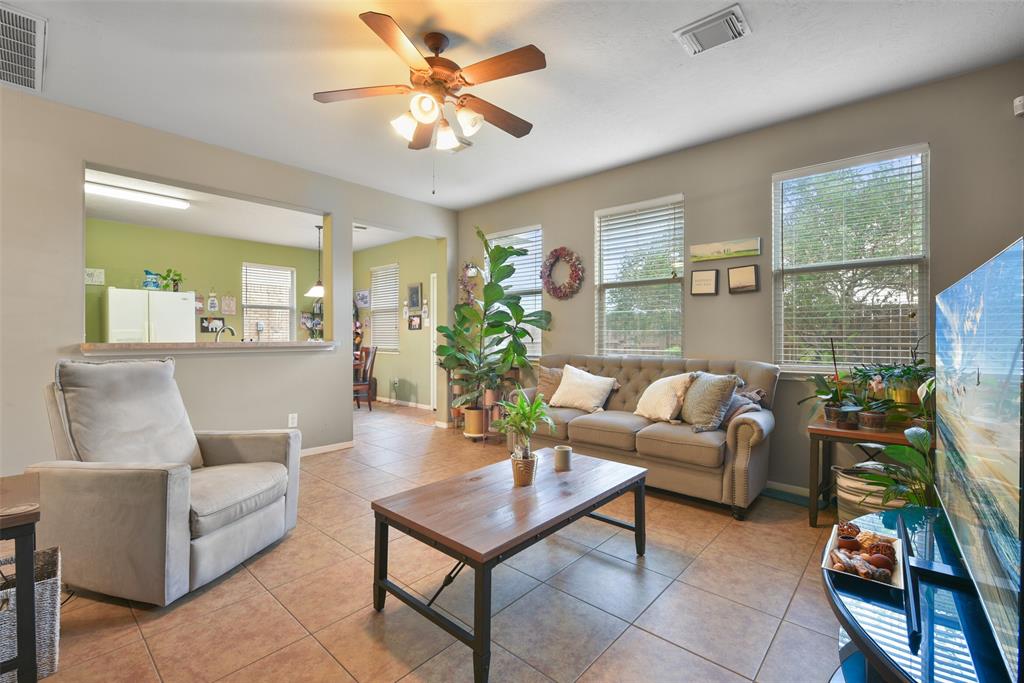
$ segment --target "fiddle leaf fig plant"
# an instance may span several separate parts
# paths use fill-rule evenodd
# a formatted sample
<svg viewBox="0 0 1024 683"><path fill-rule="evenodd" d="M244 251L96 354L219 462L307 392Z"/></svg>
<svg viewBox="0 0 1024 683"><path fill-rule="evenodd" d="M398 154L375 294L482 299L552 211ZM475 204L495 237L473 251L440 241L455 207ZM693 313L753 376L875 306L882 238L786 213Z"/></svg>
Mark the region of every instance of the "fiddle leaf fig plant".
<svg viewBox="0 0 1024 683"><path fill-rule="evenodd" d="M526 376L532 376L532 367L527 356L526 340L533 338L529 328L549 330L551 314L545 310L525 312L519 295L507 293L502 284L514 275L516 270L510 259L528 254L526 249L491 244L478 227L475 232L483 245L486 257L487 270L481 298L471 297L471 301L457 304L453 309L454 320L451 325L437 327L446 342L435 349L441 367L453 372L452 382L465 390L452 401L454 407L480 408L484 390L497 388L507 381L504 375L517 368Z"/></svg>

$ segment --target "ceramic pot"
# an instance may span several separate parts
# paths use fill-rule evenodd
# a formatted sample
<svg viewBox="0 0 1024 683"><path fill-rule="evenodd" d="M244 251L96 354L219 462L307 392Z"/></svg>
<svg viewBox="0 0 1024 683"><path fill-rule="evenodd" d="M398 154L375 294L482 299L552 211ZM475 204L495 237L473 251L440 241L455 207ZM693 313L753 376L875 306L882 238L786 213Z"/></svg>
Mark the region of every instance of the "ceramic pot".
<svg viewBox="0 0 1024 683"><path fill-rule="evenodd" d="M867 431L882 432L886 431L887 427L887 415L885 412L873 411L861 411L857 413L858 424L860 428Z"/></svg>
<svg viewBox="0 0 1024 683"><path fill-rule="evenodd" d="M485 436L484 428L484 410L480 408L463 408L463 412L465 417L464 432L464 436L475 437L480 437Z"/></svg>
<svg viewBox="0 0 1024 683"><path fill-rule="evenodd" d="M489 407L493 406L497 403L498 399L497 391L493 389L485 389L484 396L484 405Z"/></svg>
<svg viewBox="0 0 1024 683"><path fill-rule="evenodd" d="M887 396L897 403L917 405L921 402L917 394L917 387L902 383L887 387Z"/></svg>
<svg viewBox="0 0 1024 683"><path fill-rule="evenodd" d="M824 412L825 421L827 425L843 429L857 429L857 420L856 413L842 410L838 407L825 405Z"/></svg>
<svg viewBox="0 0 1024 683"><path fill-rule="evenodd" d="M517 458L513 455L510 459L513 473L513 482L515 487L532 486L535 480L537 459L532 457L530 458Z"/></svg>

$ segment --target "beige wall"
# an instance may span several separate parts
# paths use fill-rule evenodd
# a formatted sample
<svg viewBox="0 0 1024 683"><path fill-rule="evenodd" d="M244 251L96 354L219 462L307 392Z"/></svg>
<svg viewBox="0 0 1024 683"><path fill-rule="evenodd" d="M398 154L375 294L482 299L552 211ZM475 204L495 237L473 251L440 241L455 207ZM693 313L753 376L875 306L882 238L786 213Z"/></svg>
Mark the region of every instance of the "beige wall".
<svg viewBox="0 0 1024 683"><path fill-rule="evenodd" d="M580 253L588 272L582 290L566 302L545 296L544 306L553 313L553 327L543 338L544 352L594 353L594 210L683 192L686 245L759 235L764 243L761 257L711 263L721 271L720 295L713 297L684 297L685 354L690 357L772 360L771 239L771 173L921 142L931 145L931 294L939 292L1024 232L1024 120L1012 117L1012 98L1024 93L1024 59L999 66L836 109L468 209L459 213L460 262L481 257L479 245L472 233L477 224L489 233L534 224L543 225L545 250L564 245ZM794 381L784 381L776 400L777 433L774 438L770 480L800 487L806 486L808 447L803 431L807 413L792 404L807 391ZM724 279L727 265L759 263L763 290L758 294L728 295Z"/></svg>
<svg viewBox="0 0 1024 683"><path fill-rule="evenodd" d="M0 327L0 473L18 473L28 464L54 457L42 400L42 388L51 379L56 359L78 357L78 344L84 339L83 228L83 169L86 163L238 195L333 214L334 320L351 320L351 224L356 221L409 233L448 238L450 263L455 264L455 213L372 189L51 102L0 87ZM304 447L352 440L349 323L338 326L339 351L326 353L275 353L178 356L177 377L195 428L284 428L288 412L299 412ZM449 269L446 284L454 287L455 269Z"/></svg>

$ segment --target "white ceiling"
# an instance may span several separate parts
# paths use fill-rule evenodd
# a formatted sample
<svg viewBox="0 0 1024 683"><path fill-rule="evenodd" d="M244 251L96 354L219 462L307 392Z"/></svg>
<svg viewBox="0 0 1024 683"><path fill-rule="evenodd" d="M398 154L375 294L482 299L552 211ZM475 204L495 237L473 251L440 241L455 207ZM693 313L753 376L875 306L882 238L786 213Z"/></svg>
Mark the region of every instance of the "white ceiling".
<svg viewBox="0 0 1024 683"><path fill-rule="evenodd" d="M844 103L1019 56L1024 45L1024 0L964 1L742 0L753 35L696 57L687 56L670 31L730 4L731 0L679 2L580 1L400 2L277 0L188 2L169 0L13 0L13 4L49 19L44 97L444 206L458 208L638 160ZM313 91L405 82L408 70L356 16L367 9L392 14L414 40L429 30L442 30L453 39L446 56L463 65L532 42L547 54L548 69L481 85L471 91L535 123L532 133L519 141L488 125L473 138L474 147L457 154L408 150L387 123L407 108L402 96L321 105L312 101ZM437 194L431 195L431 177L436 163Z"/></svg>
<svg viewBox="0 0 1024 683"><path fill-rule="evenodd" d="M90 217L161 228L317 250L317 225L322 224L322 215L289 209L217 195L95 170L87 168L84 179L94 182L189 200L189 208L182 210L91 194L85 194L86 215Z"/></svg>

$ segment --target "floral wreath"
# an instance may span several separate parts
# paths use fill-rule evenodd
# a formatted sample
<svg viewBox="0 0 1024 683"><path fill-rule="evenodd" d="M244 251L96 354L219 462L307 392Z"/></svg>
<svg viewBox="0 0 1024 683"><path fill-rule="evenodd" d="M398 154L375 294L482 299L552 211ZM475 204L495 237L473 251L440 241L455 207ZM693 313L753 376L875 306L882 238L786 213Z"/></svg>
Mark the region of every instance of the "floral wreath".
<svg viewBox="0 0 1024 683"><path fill-rule="evenodd" d="M584 269L583 265L578 255L566 247L559 247L551 251L543 263L541 270L541 277L544 289L552 296L561 300L570 298L578 292L582 284ZM570 271L568 280L563 283L555 283L551 277L553 269L560 260L569 266Z"/></svg>

